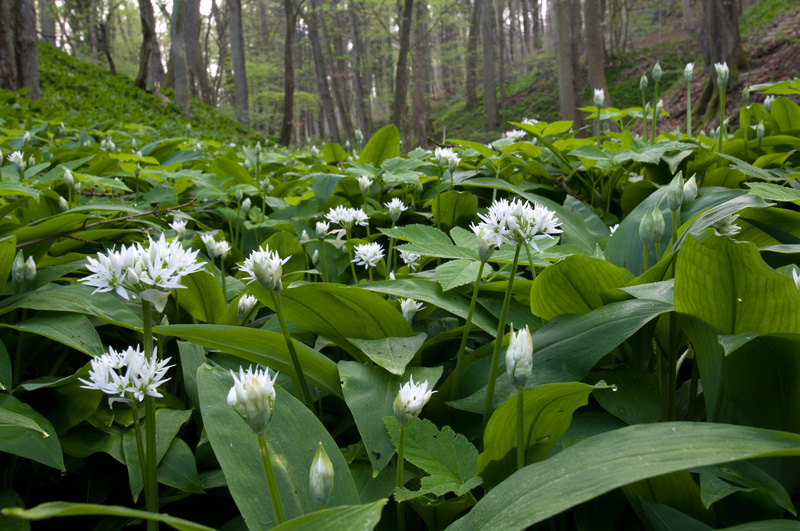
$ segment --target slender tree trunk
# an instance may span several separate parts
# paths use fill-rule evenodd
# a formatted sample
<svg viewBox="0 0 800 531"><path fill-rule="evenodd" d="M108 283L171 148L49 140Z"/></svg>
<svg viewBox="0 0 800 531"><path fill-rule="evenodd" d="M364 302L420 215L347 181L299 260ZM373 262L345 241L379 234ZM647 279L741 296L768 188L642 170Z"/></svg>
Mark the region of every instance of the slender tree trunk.
<svg viewBox="0 0 800 531"><path fill-rule="evenodd" d="M476 73L478 39L481 8L481 0L473 0L467 42L465 93L465 108L470 109L475 105L476 101L477 71Z"/></svg>
<svg viewBox="0 0 800 531"><path fill-rule="evenodd" d="M569 14L570 18L569 27L571 32L570 47L571 60L573 71L573 80L574 100L576 105L580 105L582 101L582 92L583 86L582 73L579 60L580 51L582 48L582 23L581 18L580 0L570 0L570 7ZM581 127L584 122L582 113L576 111L575 116L576 126Z"/></svg>
<svg viewBox="0 0 800 531"><path fill-rule="evenodd" d="M586 26L586 61L588 69L589 85L594 89L603 89L605 96L605 104L611 107L611 102L606 82L604 68L603 39L600 24L600 18L598 8L599 0L585 0L584 5L584 18Z"/></svg>
<svg viewBox="0 0 800 531"><path fill-rule="evenodd" d="M542 37L542 25L540 15L539 0L531 0L532 24L533 41L534 49L541 49L543 40ZM551 0L548 13L552 13L554 8L553 3L560 0Z"/></svg>
<svg viewBox="0 0 800 531"><path fill-rule="evenodd" d="M114 61L112 57L111 52L107 29L109 25L108 19L107 21L98 25L100 41L99 43L102 51L106 58L109 65L109 69L112 75L116 75L117 73ZM111 18L109 13L109 19Z"/></svg>
<svg viewBox="0 0 800 531"><path fill-rule="evenodd" d="M407 138L407 104L406 100L408 83L408 76L407 59L410 42L411 19L414 2L413 0L404 0L403 5L402 16L400 28L400 46L396 69L395 84L392 119L393 123L400 129L402 138Z"/></svg>
<svg viewBox="0 0 800 531"><path fill-rule="evenodd" d="M191 86L190 72L187 60L187 53L185 45L185 29L187 0L173 0L171 19L171 39L170 56L175 87L175 103L181 108L184 113L188 113L190 108Z"/></svg>
<svg viewBox="0 0 800 531"><path fill-rule="evenodd" d="M496 16L497 39L498 47L498 60L499 66L498 70L499 80L500 107L504 106L507 98L505 87L505 67L506 59L504 21L504 0L494 0Z"/></svg>
<svg viewBox="0 0 800 531"><path fill-rule="evenodd" d="M234 100L237 119L245 125L249 125L249 99L243 34L241 0L228 0L230 27L231 53L232 57L234 77L234 90L235 88Z"/></svg>
<svg viewBox="0 0 800 531"><path fill-rule="evenodd" d="M184 37L183 41L186 53L186 61L190 76L191 94L200 98L206 103L210 103L210 91L207 72L200 46L200 40L202 20L200 13L200 0L185 0L185 10Z"/></svg>
<svg viewBox="0 0 800 531"><path fill-rule="evenodd" d="M495 84L494 55L494 40L492 34L492 9L491 4L492 0L475 0L481 2L482 6L482 17L481 26L483 50L483 78L484 100L484 108L487 120L486 125L486 130L489 131L497 130L499 126L497 98Z"/></svg>
<svg viewBox="0 0 800 531"><path fill-rule="evenodd" d="M139 66L139 70L134 84L141 89L146 89L148 82L148 76L150 68L150 58L153 51L153 44L155 37L155 22L153 8L150 0L138 0L142 32L142 44L140 49Z"/></svg>
<svg viewBox="0 0 800 531"><path fill-rule="evenodd" d="M315 13L318 6L318 1L314 0L311 5L312 9L305 17L312 49L318 88L321 99L322 111L328 126L330 135L335 143L340 143L340 136L334 110L334 105L328 85L324 59L322 51L318 26L318 21Z"/></svg>
<svg viewBox="0 0 800 531"><path fill-rule="evenodd" d="M219 65L215 76L212 85L213 100L218 103L222 80L223 70L223 66L226 61L226 54L228 47L226 44L227 40L227 34L228 19L223 15L227 14L227 10L221 10L217 5L215 0L211 0L212 4L211 9L214 20L217 33L217 47L219 51L217 63Z"/></svg>
<svg viewBox="0 0 800 531"><path fill-rule="evenodd" d="M356 113L359 127L364 137L363 143L370 137L370 126L364 99L363 86L361 76L361 42L359 35L358 17L356 11L360 3L351 0L348 4L348 13L350 28L350 39L352 43L352 52L353 70L354 76L353 81L356 103Z"/></svg>
<svg viewBox="0 0 800 531"><path fill-rule="evenodd" d="M559 95L559 108L562 119L567 120L576 120L576 107L574 85L574 72L572 63L569 22L570 0L554 0L553 13L555 20L557 40L556 48Z"/></svg>
<svg viewBox="0 0 800 531"><path fill-rule="evenodd" d="M352 139L352 129L347 105L346 90L343 76L345 75L345 68L337 68L331 50L331 44L335 44L329 36L328 25L322 15L318 12L318 21L322 30L322 36L324 40L324 49L329 67L326 67L326 71L331 73L331 86L334 98L340 117L340 122L343 128L344 135L346 139Z"/></svg>
<svg viewBox="0 0 800 531"><path fill-rule="evenodd" d="M286 24L286 31L284 45L284 94L283 115L279 141L280 144L288 147L291 141L293 122L295 81L293 49L296 27L296 14L293 0L284 0L284 9Z"/></svg>
<svg viewBox="0 0 800 531"><path fill-rule="evenodd" d="M0 0L0 87L7 90L16 91L19 87L16 58L16 51L14 18L12 14L16 7L13 0Z"/></svg>
<svg viewBox="0 0 800 531"><path fill-rule="evenodd" d="M692 11L691 0L682 0L683 22L684 29L691 34L694 30L694 24Z"/></svg>
<svg viewBox="0 0 800 531"><path fill-rule="evenodd" d="M39 73L38 42L36 26L36 17L34 0L14 0L12 11L14 17L14 30L18 88L26 87L31 89L27 96L34 100L40 98Z"/></svg>
<svg viewBox="0 0 800 531"><path fill-rule="evenodd" d="M426 69L424 43L426 30L425 21L427 17L427 6L425 2L418 2L415 11L415 35L413 53L414 90L412 100L414 131L419 147L427 148L427 118L425 106L425 75Z"/></svg>
<svg viewBox="0 0 800 531"><path fill-rule="evenodd" d="M41 30L41 40L51 45L55 46L55 28L54 7L52 0L39 0L38 4L39 10L39 19Z"/></svg>

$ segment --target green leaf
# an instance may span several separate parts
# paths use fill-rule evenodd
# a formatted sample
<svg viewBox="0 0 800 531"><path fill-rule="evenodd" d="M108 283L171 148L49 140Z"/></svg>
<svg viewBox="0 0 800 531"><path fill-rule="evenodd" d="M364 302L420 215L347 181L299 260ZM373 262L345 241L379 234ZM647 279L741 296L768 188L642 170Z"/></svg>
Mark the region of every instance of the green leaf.
<svg viewBox="0 0 800 531"><path fill-rule="evenodd" d="M181 531L213 531L213 528L161 513L153 513L121 506L62 502L61 501L44 503L30 509L22 509L14 508L2 510L5 515L30 520L47 520L55 517L97 515L125 517L135 520L141 519L159 521Z"/></svg>
<svg viewBox="0 0 800 531"><path fill-rule="evenodd" d="M344 505L315 512L292 519L274 528L274 531L338 531L345 529L369 531L375 528L380 520L383 508L387 503L389 499L383 498L369 504L359 505Z"/></svg>
<svg viewBox="0 0 800 531"><path fill-rule="evenodd" d="M598 393L593 396L601 406L607 411L628 424L640 424L658 422L662 415L663 408L657 378L654 373L644 372L638 372L622 368L614 370L594 371L592 377L616 386L615 392Z"/></svg>
<svg viewBox="0 0 800 531"><path fill-rule="evenodd" d="M60 313L40 312L34 317L13 324L5 323L0 323L0 325L20 331L43 336L87 354L92 357L102 355L104 350L99 336L89 320L85 315L69 313Z"/></svg>
<svg viewBox="0 0 800 531"><path fill-rule="evenodd" d="M205 494L200 482L196 466L194 455L188 445L181 438L174 438L167 452L158 467L158 479L160 483L164 484L188 493L199 494Z"/></svg>
<svg viewBox="0 0 800 531"><path fill-rule="evenodd" d="M600 294L604 291L625 286L634 278L629 271L604 260L578 255L573 255L545 269L534 281L530 292L531 310L534 314L548 320L560 314L583 314L603 306Z"/></svg>
<svg viewBox="0 0 800 531"><path fill-rule="evenodd" d="M664 504L650 502L646 500L642 500L642 509L653 529L657 531L712 531L714 528L687 515L676 509Z"/></svg>
<svg viewBox="0 0 800 531"><path fill-rule="evenodd" d="M676 422L630 426L586 439L543 461L523 468L486 495L471 511L448 528L452 531L462 530L521 529L530 526L616 488L636 481L689 468L759 457L787 455L800 455L800 435L723 424Z"/></svg>
<svg viewBox="0 0 800 531"><path fill-rule="evenodd" d="M375 132L359 155L359 162L369 164L376 166L380 166L383 161L399 155L400 134L396 126L392 125L388 125Z"/></svg>
<svg viewBox="0 0 800 531"><path fill-rule="evenodd" d="M417 382L428 381L431 389L442 374L442 367L411 367L403 377L390 374L380 368L351 361L340 361L338 366L345 400L352 414L367 451L367 455L372 465L372 473L373 479L388 464L394 454L392 443L382 421L385 416L393 414L393 403L401 387L412 375Z"/></svg>
<svg viewBox="0 0 800 531"><path fill-rule="evenodd" d="M380 231L390 237L408 241L414 243L448 245L452 247L453 243L447 234L433 226L417 224L412 224L400 227L392 228L379 228Z"/></svg>
<svg viewBox="0 0 800 531"><path fill-rule="evenodd" d="M529 387L550 383L581 381L601 358L658 315L673 310L672 305L661 301L643 300L632 300L612 303L586 314L557 316L534 333L533 365L536 369L528 383ZM450 403L453 407L476 413L482 413L485 400L486 386L471 395ZM515 389L509 382L502 367L496 385L494 401L496 408L515 393Z"/></svg>
<svg viewBox="0 0 800 531"><path fill-rule="evenodd" d="M486 158L489 159L498 154L493 149L481 143L463 140L449 139L447 140L452 144L459 145L475 150Z"/></svg>
<svg viewBox="0 0 800 531"><path fill-rule="evenodd" d="M171 325L154 327L154 332L158 334L177 337L210 348L217 349L236 356L252 363L257 363L286 374L295 375L294 367L282 334L245 327L213 325ZM299 341L293 340L296 352L305 375L311 384L319 387L332 394L342 396L335 362Z"/></svg>
<svg viewBox="0 0 800 531"><path fill-rule="evenodd" d="M226 179L232 176L237 184L247 184L258 188L259 185L242 166L238 161L234 161L218 155L214 160L208 170L222 179Z"/></svg>
<svg viewBox="0 0 800 531"><path fill-rule="evenodd" d="M277 385L272 419L265 434L285 515L289 519L317 511L307 487L310 467L317 444L321 441L334 467L334 484L329 507L359 504L359 498L347 465L338 447L325 428L308 408ZM257 436L225 399L234 381L226 370L203 365L198 369L197 378L203 419L210 443L226 477L228 487L239 510L251 530L262 529L265 523L274 522L267 483L259 452Z"/></svg>
<svg viewBox="0 0 800 531"><path fill-rule="evenodd" d="M481 478L476 477L477 471L478 451L463 435L455 433L449 426L443 427L441 431L428 419L416 419L406 428L404 456L407 461L420 468L429 475L422 478L422 490L413 492L402 489L395 494L399 502L428 492L438 496L453 492L458 496L464 495L481 483ZM400 428L394 416L388 416L383 419L396 449L400 443Z"/></svg>
<svg viewBox="0 0 800 531"><path fill-rule="evenodd" d="M800 190L795 189L770 183L756 182L748 182L744 184L750 189L751 193L756 195L765 200L770 201L775 201L792 202L800 200Z"/></svg>
<svg viewBox="0 0 800 531"><path fill-rule="evenodd" d="M306 269L306 264L305 251L303 247L299 242L298 238L285 232L277 232L269 237L265 242L269 247L271 251L277 251L281 258L289 260L283 266L283 275L297 271L301 271Z"/></svg>
<svg viewBox="0 0 800 531"><path fill-rule="evenodd" d="M16 253L16 238L13 237L0 239L0 291L2 291L10 277L13 263Z"/></svg>
<svg viewBox="0 0 800 531"><path fill-rule="evenodd" d="M451 190L440 194L438 199L432 199L432 208L435 218L445 232L457 226L465 226L474 221L478 208L478 197L469 192L460 192ZM438 211L441 206L441 212Z"/></svg>
<svg viewBox="0 0 800 531"><path fill-rule="evenodd" d="M587 404L589 395L596 389L607 389L607 386L596 387L577 382L548 384L526 389L523 393L523 427L526 464L544 460L570 424L574 411ZM487 423L483 438L484 450L478 457L479 474L484 478L486 486L490 488L498 484L515 470L516 464L517 434L517 396L512 396L496 409Z"/></svg>
<svg viewBox="0 0 800 531"><path fill-rule="evenodd" d="M457 287L477 281L477 276L480 269L480 262L469 260L454 260L445 263L439 266L435 270L436 278L441 286L443 292L453 289Z"/></svg>
<svg viewBox="0 0 800 531"><path fill-rule="evenodd" d="M218 278L206 270L201 270L181 278L181 283L187 288L175 290L178 304L186 310L195 320L210 324L226 324L231 325L236 323L223 323L226 307L226 302Z"/></svg>
<svg viewBox="0 0 800 531"><path fill-rule="evenodd" d="M404 373L407 365L424 343L427 337L426 333L420 333L410 337L394 337L372 340L347 338L375 363L393 374L401 377Z"/></svg>
<svg viewBox="0 0 800 531"><path fill-rule="evenodd" d="M3 343L0 340L0 391L4 391L11 385L12 377L12 370L10 357L8 351Z"/></svg>
<svg viewBox="0 0 800 531"><path fill-rule="evenodd" d="M25 504L23 500L15 490L4 490L0 492L0 509L25 509ZM5 531L30 531L30 524L27 520L3 518L3 522Z"/></svg>
<svg viewBox="0 0 800 531"><path fill-rule="evenodd" d="M59 470L65 470L62 452L58 437L49 421L27 404L8 394L0 393L0 411L3 419L0 428L0 451L8 453L33 460Z"/></svg>
<svg viewBox="0 0 800 531"><path fill-rule="evenodd" d="M324 336L354 356L360 356L360 351L345 338L352 337L363 339L379 339L389 337L407 337L413 335L412 328L396 307L378 295L362 289L335 284L316 283L283 290L280 295L286 319L311 332ZM260 301L274 310L274 304L271 297L259 297ZM254 291L258 298L259 293Z"/></svg>
<svg viewBox="0 0 800 531"><path fill-rule="evenodd" d="M747 242L733 242L727 238L709 235L699 238L687 238L678 256L675 274L675 307L679 317L679 323L694 347L702 382L707 411L711 420L723 418L722 402L723 350L717 336L751 332L766 333L777 332L800 333L800 322L796 317L800 312L800 294L791 279L773 270L762 261L757 246Z"/></svg>
<svg viewBox="0 0 800 531"><path fill-rule="evenodd" d="M142 330L142 321L136 314L127 307L113 294L109 292L100 292L94 293L91 287L77 284L65 285L49 284L36 290L5 301L0 312L5 312L15 308L24 308L36 310L79 313L94 317L114 325L134 330Z"/></svg>
<svg viewBox="0 0 800 531"><path fill-rule="evenodd" d="M699 472L702 502L705 507L709 507L716 502L736 492L751 492L757 489L762 490L768 494L776 504L796 516L797 513L787 492L777 480L753 463L746 461L740 461L726 464L703 467L694 472Z"/></svg>

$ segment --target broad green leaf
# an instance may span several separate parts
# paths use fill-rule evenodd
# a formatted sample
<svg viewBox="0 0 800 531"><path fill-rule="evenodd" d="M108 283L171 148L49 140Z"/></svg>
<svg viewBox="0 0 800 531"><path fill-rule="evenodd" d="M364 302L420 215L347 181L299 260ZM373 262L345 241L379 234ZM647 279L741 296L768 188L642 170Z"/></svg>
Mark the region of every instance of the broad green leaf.
<svg viewBox="0 0 800 531"><path fill-rule="evenodd" d="M57 517L95 515L125 517L134 520L144 519L158 521L180 531L213 531L213 528L198 524L162 513L153 513L121 506L109 505L73 503L56 501L44 503L30 509L11 508L2 510L5 515L30 520L46 520Z"/></svg>
<svg viewBox="0 0 800 531"><path fill-rule="evenodd" d="M727 238L706 235L700 238L691 237L687 238L678 256L675 275L675 305L681 327L693 344L703 385L705 401L710 420L718 419L722 413L723 348L718 341L718 336L754 332L764 333L777 332L800 333L800 320L795 318L800 312L800 294L791 279L773 270L763 262L755 245L747 242L734 242Z"/></svg>
<svg viewBox="0 0 800 531"><path fill-rule="evenodd" d="M454 227L459 226L464 226L475 220L478 208L478 197L469 192L451 191L441 193L437 199L432 199L432 208L435 218L446 234ZM441 212L438 211L439 207L441 207Z"/></svg>
<svg viewBox="0 0 800 531"><path fill-rule="evenodd" d="M359 158L359 162L373 165L374 166L380 166L383 161L399 155L400 134L396 126L392 125L388 125L375 132L361 152Z"/></svg>
<svg viewBox="0 0 800 531"><path fill-rule="evenodd" d="M158 479L160 483L170 486L188 493L199 494L204 494L197 471L194 455L188 445L181 438L174 438L167 452L158 467Z"/></svg>
<svg viewBox="0 0 800 531"><path fill-rule="evenodd" d="M0 323L0 326L5 326L19 331L43 336L87 354L92 357L102 355L104 349L99 336L87 317L81 314L54 312L40 312L35 316L29 319L11 324Z"/></svg>
<svg viewBox="0 0 800 531"><path fill-rule="evenodd" d="M424 333L420 333L410 337L393 337L375 340L370 340L351 338L347 338L375 363L393 374L401 377L404 373L407 365L422 346L428 336Z"/></svg>
<svg viewBox="0 0 800 531"><path fill-rule="evenodd" d="M199 407L199 400L197 388L196 375L197 369L206 362L205 350L202 346L186 341L177 341L180 359L180 365L182 373L183 382L183 386L186 393L195 407Z"/></svg>
<svg viewBox="0 0 800 531"><path fill-rule="evenodd" d="M604 260L578 255L572 255L560 262L548 267L534 280L530 295L532 313L547 320L562 314L583 314L603 306L600 294L604 291L625 286L634 278L629 271Z"/></svg>
<svg viewBox="0 0 800 531"><path fill-rule="evenodd" d="M401 387L413 376L416 382L429 381L429 388L433 388L442 373L442 367L413 367L408 369L403 377L390 374L380 368L351 361L340 361L338 365L344 398L352 414L367 451L367 455L372 465L372 478L376 477L389 462L394 454L394 448L383 424L383 417L393 414L393 403Z"/></svg>
<svg viewBox="0 0 800 531"><path fill-rule="evenodd" d="M481 483L481 477L476 477L477 471L478 451L463 435L455 433L450 427L444 426L441 431L428 419L415 419L406 429L404 455L406 460L429 474L422 478L420 491L411 491L401 488L395 494L397 500L402 501L428 493L440 496L453 491L457 497L464 495ZM383 420L391 436L393 445L397 448L400 443L400 428L394 416L387 416Z"/></svg>
<svg viewBox="0 0 800 531"><path fill-rule="evenodd" d="M292 519L274 528L275 531L339 531L345 529L369 531L375 528L380 520L383 508L387 503L389 499L383 498L369 504L359 505L344 505L315 512Z"/></svg>
<svg viewBox="0 0 800 531"><path fill-rule="evenodd" d="M177 435L182 426L191 418L191 410L176 410L159 407L156 411L156 460L159 464L170 448L173 440ZM141 464L140 464L134 427L129 427L123 432L122 443L125 461L128 471L130 489L135 503L144 486L142 478ZM146 419L142 419L140 423L141 431L145 434Z"/></svg>
<svg viewBox="0 0 800 531"><path fill-rule="evenodd" d="M172 325L154 327L154 333L163 335L174 336L210 348L216 349L239 357L246 361L267 366L274 370L293 375L295 371L289 352L282 334L246 327L211 325ZM296 352L305 375L309 382L336 396L342 396L336 366L330 359L299 341L293 340Z"/></svg>
<svg viewBox="0 0 800 531"><path fill-rule="evenodd" d="M338 447L325 428L308 408L277 385L272 418L265 434L286 519L291 519L317 510L308 491L309 470L318 441L322 443L334 467L334 485L329 503L330 507L359 504L359 498L347 465ZM233 408L227 404L226 397L234 381L226 370L203 365L198 369L197 378L203 420L210 443L226 477L228 487L239 510L250 529L262 529L265 523L274 522L267 483L260 455L257 436Z"/></svg>
<svg viewBox="0 0 800 531"><path fill-rule="evenodd" d="M438 282L433 282L421 279L402 279L393 281L375 282L361 286L362 289L423 301L433 305L457 316L466 319L469 309L470 299L456 292L452 292L445 296ZM497 332L497 320L484 308L479 305L475 307L472 324L493 335Z"/></svg>
<svg viewBox="0 0 800 531"><path fill-rule="evenodd" d="M439 282L443 292L477 281L477 276L480 269L480 262L468 260L453 260L444 263L436 268L435 272L437 281ZM484 268L485 271L489 271Z"/></svg>
<svg viewBox="0 0 800 531"><path fill-rule="evenodd" d="M414 243L430 244L453 245L453 243L447 234L433 226L416 224L393 228L379 228L380 231L390 237L408 241Z"/></svg>
<svg viewBox="0 0 800 531"><path fill-rule="evenodd" d="M269 247L271 251L277 251L280 256L284 260L288 258L288 260L283 266L282 271L284 275L292 272L306 270L306 265L305 250L299 242L298 238L285 232L279 232L270 236L265 242Z"/></svg>
<svg viewBox="0 0 800 531"><path fill-rule="evenodd" d="M800 455L800 435L725 424L674 422L631 426L609 432L586 439L543 461L526 467L514 474L488 494L468 513L447 529L453 530L523 529L614 489L632 482L689 468L767 456Z"/></svg>
<svg viewBox="0 0 800 531"><path fill-rule="evenodd" d="M691 474L686 469L666 474L640 480L623 486L622 491L641 521L646 521L645 512L643 506L644 502L649 502L665 504L679 511L692 518L710 525L716 523L715 510L706 508L701 502L700 489Z"/></svg>
<svg viewBox="0 0 800 531"><path fill-rule="evenodd" d="M475 150L486 158L491 158L498 154L491 148L485 145L478 142L474 142L465 140L449 139L447 140L452 144L459 145Z"/></svg>
<svg viewBox="0 0 800 531"><path fill-rule="evenodd" d="M50 422L44 417L27 404L8 394L0 393L0 411L2 415L0 422L0 452L4 452L33 460L59 470L65 470L62 452L58 437ZM29 420L23 422L22 418Z"/></svg>
<svg viewBox="0 0 800 531"><path fill-rule="evenodd" d="M186 310L197 321L210 324L226 324L231 325L236 323L223 323L226 307L226 301L218 278L206 270L201 270L181 278L181 283L187 288L175 290L178 304Z"/></svg>
<svg viewBox="0 0 800 531"><path fill-rule="evenodd" d="M112 292L100 292L94 293L91 287L77 284L65 285L49 284L38 289L7 300L0 312L4 312L15 308L24 308L36 310L79 313L88 315L117 326L135 330L142 330L142 319L122 303Z"/></svg>
<svg viewBox="0 0 800 531"><path fill-rule="evenodd" d="M672 305L660 301L644 300L632 300L612 303L586 314L557 316L533 333L533 365L535 369L528 387L551 383L581 381L600 359L651 320L661 314L672 310ZM485 402L486 386L469 396L452 402L452 407L481 414ZM502 366L496 384L494 402L496 408L515 393L515 389L509 382Z"/></svg>
<svg viewBox="0 0 800 531"><path fill-rule="evenodd" d="M546 458L554 446L569 426L575 410L587 404L589 395L596 389L609 389L604 386L596 387L577 382L549 384L525 389L523 393L523 428L526 463L538 462ZM517 396L512 396L496 409L490 418L483 435L484 450L478 457L479 475L483 477L488 489L496 485L515 470L517 447Z"/></svg>
<svg viewBox="0 0 800 531"><path fill-rule="evenodd" d="M7 349L2 341L0 341L0 391L4 391L11 386L12 378L12 369L10 357Z"/></svg>
<svg viewBox="0 0 800 531"><path fill-rule="evenodd" d="M664 504L651 502L646 500L642 500L642 509L647 519L655 531L712 531L714 528L700 521L693 518L674 508Z"/></svg>
<svg viewBox="0 0 800 531"><path fill-rule="evenodd" d="M237 184L247 184L258 188L258 183L249 174L238 161L234 161L218 155L214 160L210 166L209 171L224 179L232 176Z"/></svg>
<svg viewBox="0 0 800 531"><path fill-rule="evenodd" d="M63 232L72 229L80 227L89 216L68 211L49 217L40 219L35 222L22 226L12 232L16 237L17 244L35 240Z"/></svg>
<svg viewBox="0 0 800 531"><path fill-rule="evenodd" d="M759 182L749 182L745 185L750 189L751 193L756 195L767 201L778 201L789 202L800 201L800 190L798 190L784 186L780 186L776 184Z"/></svg>
<svg viewBox="0 0 800 531"><path fill-rule="evenodd" d="M767 493L775 502L779 506L795 515L797 513L787 492L777 480L756 465L748 461L740 461L726 464L703 467L695 471L699 473L702 503L707 507L724 498L736 492L751 492L759 488Z"/></svg>
<svg viewBox="0 0 800 531"><path fill-rule="evenodd" d="M9 509L25 509L25 504L23 500L15 490L4 490L0 492L0 510ZM5 531L30 531L30 523L26 520L10 518L3 518L3 523Z"/></svg>
<svg viewBox="0 0 800 531"><path fill-rule="evenodd" d="M16 253L16 238L13 237L0 239L0 292L4 288L7 282L10 278L12 266Z"/></svg>
<svg viewBox="0 0 800 531"><path fill-rule="evenodd" d="M286 319L306 330L323 336L355 356L360 356L360 351L345 338L352 337L363 339L379 339L387 337L407 337L413 335L411 327L399 310L386 300L375 294L362 289L335 284L315 283L284 289L280 295ZM260 297L258 292L253 290L260 301L274 310L274 303L271 297Z"/></svg>
<svg viewBox="0 0 800 531"><path fill-rule="evenodd" d="M663 408L657 378L655 374L647 372L638 372L621 368L613 370L594 371L591 377L603 380L609 384L617 386L614 393L598 393L593 396L601 406L607 411L628 424L640 424L658 422L662 415Z"/></svg>

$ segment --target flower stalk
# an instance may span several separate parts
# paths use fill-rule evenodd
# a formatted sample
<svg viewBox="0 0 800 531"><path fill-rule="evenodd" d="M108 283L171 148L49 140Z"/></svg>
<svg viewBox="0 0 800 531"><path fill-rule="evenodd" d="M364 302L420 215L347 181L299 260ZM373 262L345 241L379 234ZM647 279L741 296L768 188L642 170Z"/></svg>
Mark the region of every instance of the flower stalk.
<svg viewBox="0 0 800 531"><path fill-rule="evenodd" d="M456 391L461 373L463 369L464 353L469 333L471 329L472 320L484 268L486 261L481 261L470 304L456 360L456 365L453 374L453 378L450 390L450 401L454 400L456 395Z"/></svg>
<svg viewBox="0 0 800 531"><path fill-rule="evenodd" d="M268 484L270 498L276 522L279 525L285 522L285 518L281 500L270 458L268 447L264 433L259 433L258 439L260 454L265 472L266 479Z"/></svg>
<svg viewBox="0 0 800 531"><path fill-rule="evenodd" d="M147 394L144 399L145 405L145 460L142 465L144 477L146 504L148 512L157 513L159 509L157 473L155 398ZM155 356L153 349L152 316L151 303L142 298L143 342L144 353L148 356ZM158 530L158 522L153 520L147 520L148 531Z"/></svg>
<svg viewBox="0 0 800 531"><path fill-rule="evenodd" d="M302 368L287 327L284 317L280 294L273 290L271 292L277 315L292 361L296 376L292 377L296 389L300 389L303 395L306 404L313 413L314 409L314 403Z"/></svg>

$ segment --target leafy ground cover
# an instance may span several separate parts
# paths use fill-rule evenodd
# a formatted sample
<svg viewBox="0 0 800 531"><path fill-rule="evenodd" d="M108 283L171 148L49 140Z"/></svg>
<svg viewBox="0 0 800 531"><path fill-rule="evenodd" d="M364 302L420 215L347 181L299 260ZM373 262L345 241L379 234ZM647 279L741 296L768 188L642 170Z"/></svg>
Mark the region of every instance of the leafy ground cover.
<svg viewBox="0 0 800 531"><path fill-rule="evenodd" d="M82 528L115 529L133 523L182 529L405 529L639 528L644 529L797 528L800 350L800 213L800 107L788 98L800 91L797 80L752 89L771 96L739 111L739 126L711 137L662 132L646 139L630 133L643 119L642 107L583 109L595 135L578 139L569 122L518 122L513 133L487 144L451 139L450 148L401 154L398 129L385 126L358 152L334 144L292 153L265 144L223 142L201 127L165 127L158 115L147 115L143 128L113 121L63 120L63 110L4 93L0 105L0 419L3 526L23 529L65 521Z"/></svg>

